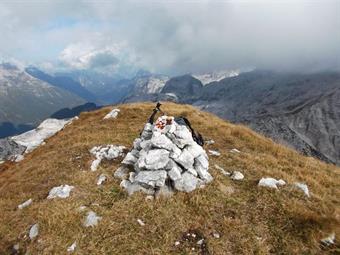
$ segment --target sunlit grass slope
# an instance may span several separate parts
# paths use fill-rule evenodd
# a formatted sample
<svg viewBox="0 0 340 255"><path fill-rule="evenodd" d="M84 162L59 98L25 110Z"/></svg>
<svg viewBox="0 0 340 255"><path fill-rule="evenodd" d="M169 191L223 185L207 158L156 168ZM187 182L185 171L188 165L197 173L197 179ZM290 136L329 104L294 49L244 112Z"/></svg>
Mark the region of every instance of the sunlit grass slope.
<svg viewBox="0 0 340 255"><path fill-rule="evenodd" d="M129 197L119 188L119 181L112 177L113 172L119 167L121 159L102 163L97 172L90 172L90 164L93 159L88 150L96 145L109 144L123 145L130 148L134 139L138 136L154 105L152 103L117 105L121 111L116 120L102 120L111 108L107 107L94 112L81 114L79 119L51 138L45 144L26 156L22 162L4 167L0 174L0 254L8 254L14 244L19 243L21 252L32 254L67 254L67 249L75 240L78 244L74 254L258 254L330 254L339 252L339 248L323 249L320 245L320 239L333 232L340 236L339 226L340 214L339 202L340 194L340 168L323 163L315 159L302 156L294 151L277 144L243 126L233 125L211 114L199 111L191 106L165 103L162 109L169 115L180 115L188 117L194 128L206 138L215 140L215 144L205 146L206 149L219 150L222 154L218 157L210 156L210 171L214 178L213 182L205 187L189 194L178 193L172 197L146 201L145 195L139 194ZM183 234L189 231L196 231L206 239L207 247L204 251L198 249L192 250L192 245L182 242L176 247L175 241L181 241ZM69 198L46 200L50 188L64 184L76 186ZM257 187L259 179L266 176L285 180L288 184L277 191ZM79 206L85 206L103 217L97 227L85 228L82 224L87 210L79 211ZM234 182L214 168L215 163L227 171L240 170L245 176L245 180ZM306 198L302 192L294 188L291 184L297 181L307 183L311 193L311 198ZM30 241L28 237L29 227L39 222L40 231L37 239ZM102 173L109 175L109 180L101 187L96 185L97 178ZM16 206L30 198L34 199L33 204L19 211ZM237 148L242 153L229 153L232 148ZM137 218L145 222L145 226L139 226ZM213 236L214 232L220 233L220 239Z"/></svg>

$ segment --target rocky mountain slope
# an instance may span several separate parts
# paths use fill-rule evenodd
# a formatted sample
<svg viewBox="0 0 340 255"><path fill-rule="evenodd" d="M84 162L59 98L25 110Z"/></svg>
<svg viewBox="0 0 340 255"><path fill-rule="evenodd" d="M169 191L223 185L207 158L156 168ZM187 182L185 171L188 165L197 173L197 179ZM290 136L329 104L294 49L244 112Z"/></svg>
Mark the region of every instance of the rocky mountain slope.
<svg viewBox="0 0 340 255"><path fill-rule="evenodd" d="M50 75L42 71L35 67L29 67L25 69L25 71L32 76L38 79L46 82L53 86L60 88L76 95L82 98L87 102L97 102L97 100L96 96L89 91L79 83L71 78L65 75L58 75L56 76Z"/></svg>
<svg viewBox="0 0 340 255"><path fill-rule="evenodd" d="M120 112L116 111L115 118L103 119L113 109L108 107L93 112L83 113L73 122L17 163L6 162L0 165L0 209L2 213L0 220L0 253L61 254L71 253L80 254L307 254L336 254L339 250L338 237L340 233L339 222L339 183L340 169L311 157L305 157L256 133L245 127L231 124L211 114L190 106L167 103L162 108L168 115L185 116L191 121L192 126L208 140L204 148L209 155L209 171L214 180L204 187L190 193L178 192L168 198L148 199L145 194L136 193L129 197L120 185L121 181L112 176L120 166L123 157L120 153L109 159L103 158L95 171L91 171L91 166L97 158L90 152L96 146L117 145L126 147L125 154L132 148L134 139L138 137L154 105L150 104L139 104L119 105ZM240 171L244 178L231 178L227 172ZM280 181L261 179L270 176ZM104 182L102 176L107 176Z"/></svg>
<svg viewBox="0 0 340 255"><path fill-rule="evenodd" d="M80 70L78 71L72 71L60 73L55 73L55 77L68 77L78 83L84 88L92 93L96 98L101 105L113 104L118 102L124 98L127 94L131 88L131 80L116 75L112 76L109 75L88 70Z"/></svg>
<svg viewBox="0 0 340 255"><path fill-rule="evenodd" d="M307 155L315 156L325 161L340 164L340 145L339 141L340 133L340 109L339 104L340 74L329 72L310 74L282 73L267 71L244 72L237 76L210 83L204 86L196 79L189 75L172 78L167 82L161 92L153 97L154 101L167 99L167 94L171 93L173 101L192 104L206 111L214 113L223 118L236 123L243 123L283 144L290 146ZM144 97L135 97L135 101L143 101Z"/></svg>
<svg viewBox="0 0 340 255"><path fill-rule="evenodd" d="M5 136L12 135L16 127L28 126L27 128L34 126L61 108L72 107L85 103L85 100L65 90L53 86L47 83L33 77L26 72L10 64L0 64L0 126L4 128L0 130L0 137Z"/></svg>
<svg viewBox="0 0 340 255"><path fill-rule="evenodd" d="M209 83L222 80L223 79L238 76L241 72L241 70L236 69L234 70L228 70L216 71L200 74L193 74L192 76L197 79L200 80L203 85L209 84Z"/></svg>

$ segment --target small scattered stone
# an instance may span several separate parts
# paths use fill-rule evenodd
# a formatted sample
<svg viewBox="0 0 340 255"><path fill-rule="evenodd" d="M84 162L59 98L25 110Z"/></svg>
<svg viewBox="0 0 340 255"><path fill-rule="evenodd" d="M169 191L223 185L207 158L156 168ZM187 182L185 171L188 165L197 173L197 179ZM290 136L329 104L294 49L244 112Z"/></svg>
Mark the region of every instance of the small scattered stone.
<svg viewBox="0 0 340 255"><path fill-rule="evenodd" d="M61 198L65 198L69 197L70 193L74 187L75 186L64 185L60 185L62 186L55 187L51 189L47 198L48 199Z"/></svg>
<svg viewBox="0 0 340 255"><path fill-rule="evenodd" d="M213 237L217 239L221 238L220 237L220 234L217 232L213 232Z"/></svg>
<svg viewBox="0 0 340 255"><path fill-rule="evenodd" d="M91 171L96 171L97 170L100 163L101 163L101 159L95 159L91 164L91 168L90 166Z"/></svg>
<svg viewBox="0 0 340 255"><path fill-rule="evenodd" d="M204 239L199 239L201 240L197 241L197 245L202 245L204 243Z"/></svg>
<svg viewBox="0 0 340 255"><path fill-rule="evenodd" d="M29 233L29 238L32 240L38 236L39 232L39 225L37 224L33 224L35 225L31 226Z"/></svg>
<svg viewBox="0 0 340 255"><path fill-rule="evenodd" d="M240 153L240 151L238 149L234 148L229 151L232 153Z"/></svg>
<svg viewBox="0 0 340 255"><path fill-rule="evenodd" d="M175 246L177 246L181 244L179 243L181 242L177 241L175 242Z"/></svg>
<svg viewBox="0 0 340 255"><path fill-rule="evenodd" d="M263 178L259 181L258 186L267 187L271 188L278 189L278 186L284 186L286 184L284 180L280 179L281 180L277 180L273 178L269 177L265 178Z"/></svg>
<svg viewBox="0 0 340 255"><path fill-rule="evenodd" d="M17 244L13 245L12 250L13 248L14 254L17 254L19 252L20 246L18 242Z"/></svg>
<svg viewBox="0 0 340 255"><path fill-rule="evenodd" d="M29 199L23 203L19 205L18 204L18 209L20 209L20 210L24 208L29 206L33 201L32 199Z"/></svg>
<svg viewBox="0 0 340 255"><path fill-rule="evenodd" d="M206 145L210 145L215 144L215 141L211 139L210 140L206 140L205 143Z"/></svg>
<svg viewBox="0 0 340 255"><path fill-rule="evenodd" d="M89 211L86 217L83 225L86 227L92 227L97 225L98 223L102 218L103 217L97 216L97 214L95 212L91 211Z"/></svg>
<svg viewBox="0 0 340 255"><path fill-rule="evenodd" d="M146 201L153 201L154 200L154 196L150 195L147 195L145 198Z"/></svg>
<svg viewBox="0 0 340 255"><path fill-rule="evenodd" d="M106 115L105 116L103 119L105 120L106 119L113 119L117 118L118 115L120 111L120 109L114 109L111 111Z"/></svg>
<svg viewBox="0 0 340 255"><path fill-rule="evenodd" d="M98 167L103 159L110 160L112 160L124 155L123 150L124 152L125 146L111 145L106 145L104 146L96 146L91 149L90 152L96 159L92 162L91 167L91 171L95 171L99 168Z"/></svg>
<svg viewBox="0 0 340 255"><path fill-rule="evenodd" d="M67 252L71 253L75 251L77 245L76 242L76 240L72 245L67 248Z"/></svg>
<svg viewBox="0 0 340 255"><path fill-rule="evenodd" d="M103 185L101 184L103 183L107 180L107 176L105 174L101 174L98 179L97 182L98 187L99 185Z"/></svg>
<svg viewBox="0 0 340 255"><path fill-rule="evenodd" d="M87 207L85 206L80 206L78 209L79 212L81 212L87 209Z"/></svg>
<svg viewBox="0 0 340 255"><path fill-rule="evenodd" d="M225 169L224 169L216 164L215 163L215 168L220 171L223 175L228 176L232 175L231 174L230 172L225 171Z"/></svg>
<svg viewBox="0 0 340 255"><path fill-rule="evenodd" d="M19 162L23 160L24 158L24 156L19 154L17 155L15 155L15 160L13 161L18 162Z"/></svg>
<svg viewBox="0 0 340 255"><path fill-rule="evenodd" d="M141 226L145 226L145 224L141 219L137 219L137 221Z"/></svg>
<svg viewBox="0 0 340 255"><path fill-rule="evenodd" d="M322 244L326 246L330 246L335 244L335 233L330 234L328 237L323 238L321 241Z"/></svg>
<svg viewBox="0 0 340 255"><path fill-rule="evenodd" d="M220 152L213 150L208 150L209 154L213 156L219 156L222 154Z"/></svg>
<svg viewBox="0 0 340 255"><path fill-rule="evenodd" d="M309 190L307 185L303 183L294 183L294 185L298 188L302 190L307 197L311 197L310 196Z"/></svg>
<svg viewBox="0 0 340 255"><path fill-rule="evenodd" d="M240 172L238 171L233 171L230 177L232 180L238 180L236 181L242 180L244 179L244 175Z"/></svg>

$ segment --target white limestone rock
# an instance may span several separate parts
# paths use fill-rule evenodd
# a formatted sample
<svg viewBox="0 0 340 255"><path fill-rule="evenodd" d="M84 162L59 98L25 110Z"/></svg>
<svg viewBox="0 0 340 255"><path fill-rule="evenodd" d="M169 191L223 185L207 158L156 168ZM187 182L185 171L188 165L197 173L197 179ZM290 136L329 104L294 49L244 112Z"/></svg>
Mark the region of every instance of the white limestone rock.
<svg viewBox="0 0 340 255"><path fill-rule="evenodd" d="M167 175L167 172L163 170L158 170L156 171L142 171L138 173L135 177L135 182L136 182L143 186L149 186L154 188L155 187L160 187L164 186Z"/></svg>
<svg viewBox="0 0 340 255"><path fill-rule="evenodd" d="M122 164L130 165L134 165L138 160L138 157L137 159L136 155L131 152L127 153L127 154L122 162Z"/></svg>
<svg viewBox="0 0 340 255"><path fill-rule="evenodd" d="M33 200L31 198L21 204L19 206L18 204L18 209L20 209L20 210L26 207L27 207L32 204Z"/></svg>
<svg viewBox="0 0 340 255"><path fill-rule="evenodd" d="M146 124L145 125L143 131L141 135L141 139L143 140L147 140L151 139L152 135L152 128L153 128L152 124L148 123Z"/></svg>
<svg viewBox="0 0 340 255"><path fill-rule="evenodd" d="M40 146L46 139L54 135L58 132L62 130L65 126L71 123L72 123L73 119L63 119L65 120L54 119L50 118L43 121L37 128L16 136L12 136L14 137L10 138L18 144L26 147L25 153L28 153L32 151L36 148Z"/></svg>
<svg viewBox="0 0 340 255"><path fill-rule="evenodd" d="M229 151L232 153L236 153L236 154L241 152L237 149L235 148L234 148Z"/></svg>
<svg viewBox="0 0 340 255"><path fill-rule="evenodd" d="M216 164L215 163L215 168L220 171L223 175L228 176L232 175L231 174L230 172L225 171L225 169L221 167Z"/></svg>
<svg viewBox="0 0 340 255"><path fill-rule="evenodd" d="M125 165L120 166L115 172L114 175L115 178L118 178L122 180L127 179L129 175L130 169Z"/></svg>
<svg viewBox="0 0 340 255"><path fill-rule="evenodd" d="M116 109L118 108L112 110L106 115L105 115L103 119L105 120L108 119L113 119L117 118L118 115L120 111L120 109Z"/></svg>
<svg viewBox="0 0 340 255"><path fill-rule="evenodd" d="M330 235L326 237L321 240L321 243L326 246L330 246L335 244L335 233L334 233L330 234Z"/></svg>
<svg viewBox="0 0 340 255"><path fill-rule="evenodd" d="M91 149L90 152L96 159L92 162L91 167L91 171L95 171L99 168L98 167L103 159L110 160L111 160L115 159L124 155L124 149L126 149L125 146L109 145L106 145L102 146L96 146Z"/></svg>
<svg viewBox="0 0 340 255"><path fill-rule="evenodd" d="M93 227L97 225L98 223L102 218L103 217L98 216L95 212L91 211L88 212L83 224L86 227Z"/></svg>
<svg viewBox="0 0 340 255"><path fill-rule="evenodd" d="M185 192L191 192L197 188L201 183L201 182L198 178L187 172L185 172L182 176L182 178L174 182L175 189Z"/></svg>
<svg viewBox="0 0 340 255"><path fill-rule="evenodd" d="M237 171L233 171L230 177L232 180L237 180L235 181L243 180L244 178L244 176L241 172Z"/></svg>
<svg viewBox="0 0 340 255"><path fill-rule="evenodd" d="M76 240L73 244L72 242L72 246L71 244L67 249L67 252L72 253L75 251L77 245Z"/></svg>
<svg viewBox="0 0 340 255"><path fill-rule="evenodd" d="M175 181L181 178L181 169L177 164L173 164L173 166L169 172L168 170L168 175L171 180L174 181Z"/></svg>
<svg viewBox="0 0 340 255"><path fill-rule="evenodd" d="M309 190L307 185L303 183L297 183L299 182L295 183L294 182L294 186L295 186L303 191L306 196L309 197L310 197L310 195Z"/></svg>
<svg viewBox="0 0 340 255"><path fill-rule="evenodd" d="M154 195L155 192L154 189L148 189L135 182L133 183L132 183L128 180L124 180L120 183L120 187L124 188L127 192L129 196L133 195L136 192L142 192L148 195Z"/></svg>
<svg viewBox="0 0 340 255"><path fill-rule="evenodd" d="M102 159L98 158L99 159L95 159L91 164L91 168L90 166L91 171L96 171L98 168L100 164Z"/></svg>
<svg viewBox="0 0 340 255"><path fill-rule="evenodd" d="M195 162L197 162L198 161L202 166L203 167L206 169L209 169L209 164L208 157L204 151L204 154L202 154L195 158Z"/></svg>
<svg viewBox="0 0 340 255"><path fill-rule="evenodd" d="M15 162L19 162L23 160L24 159L24 155L23 155L18 154L14 156L15 159L14 160Z"/></svg>
<svg viewBox="0 0 340 255"><path fill-rule="evenodd" d="M279 180L273 179L275 178L268 177L267 178L263 178L259 181L258 186L266 187L276 189L278 189L278 186L283 186L287 183L285 181L281 179Z"/></svg>
<svg viewBox="0 0 340 255"><path fill-rule="evenodd" d="M194 158L196 158L202 155L206 155L206 154L202 146L201 146L196 143L193 143L189 145L185 148Z"/></svg>
<svg viewBox="0 0 340 255"><path fill-rule="evenodd" d="M215 141L211 139L210 140L206 140L205 143L206 145L210 145L215 144Z"/></svg>
<svg viewBox="0 0 340 255"><path fill-rule="evenodd" d="M208 168L205 168L203 164L202 164L200 160L195 160L194 168L197 173L199 177L207 183L211 182L213 179L213 178L209 172L208 173Z"/></svg>
<svg viewBox="0 0 340 255"><path fill-rule="evenodd" d="M210 150L208 151L210 155L215 156L219 156L222 154L219 152L214 150Z"/></svg>
<svg viewBox="0 0 340 255"><path fill-rule="evenodd" d="M171 158L169 158L170 152L164 149L154 149L156 150L151 150L146 153L147 154L142 154L138 160L138 167L141 169L156 170L165 168Z"/></svg>
<svg viewBox="0 0 340 255"><path fill-rule="evenodd" d="M170 151L176 150L177 152L179 151L178 155L179 153L180 155L180 149L173 144L169 138L165 135L159 132L154 132L150 141L152 146L156 148L163 149Z"/></svg>
<svg viewBox="0 0 340 255"><path fill-rule="evenodd" d="M34 223L33 227L32 225L29 231L29 238L32 240L36 238L38 236L39 232L39 226L37 222L35 225Z"/></svg>
<svg viewBox="0 0 340 255"><path fill-rule="evenodd" d="M185 149L182 150L182 152L178 158L174 158L175 161L186 169L190 169L193 168L194 163L194 159L193 155L189 152L189 150L185 148Z"/></svg>
<svg viewBox="0 0 340 255"><path fill-rule="evenodd" d="M137 219L138 224L141 226L145 226L145 224L141 219Z"/></svg>
<svg viewBox="0 0 340 255"><path fill-rule="evenodd" d="M174 144L181 149L182 149L187 145L193 144L194 142L192 135L188 128L185 126L180 125L176 124L175 126L176 128L174 132L172 133L168 133L167 136L171 139Z"/></svg>
<svg viewBox="0 0 340 255"><path fill-rule="evenodd" d="M19 251L20 247L19 243L15 243L17 244L14 244L12 248L14 252L12 253L11 254L15 253L13 254L19 254Z"/></svg>
<svg viewBox="0 0 340 255"><path fill-rule="evenodd" d="M134 149L140 151L138 150L142 150L141 149L140 143L142 142L142 139L140 138L136 138L133 143L133 147Z"/></svg>
<svg viewBox="0 0 340 255"><path fill-rule="evenodd" d="M107 179L107 176L105 174L101 174L98 178L97 183L98 186L102 185Z"/></svg>
<svg viewBox="0 0 340 255"><path fill-rule="evenodd" d="M62 198L66 198L70 196L70 192L71 192L73 188L74 190L74 186L64 185L60 185L62 186L58 186L51 189L47 198L47 199Z"/></svg>

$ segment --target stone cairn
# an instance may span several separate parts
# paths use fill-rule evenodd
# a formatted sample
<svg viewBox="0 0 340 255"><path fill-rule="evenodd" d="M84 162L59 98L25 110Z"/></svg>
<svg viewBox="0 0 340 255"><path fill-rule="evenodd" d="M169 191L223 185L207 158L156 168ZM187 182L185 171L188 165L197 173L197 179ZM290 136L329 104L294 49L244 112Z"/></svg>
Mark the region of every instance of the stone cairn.
<svg viewBox="0 0 340 255"><path fill-rule="evenodd" d="M141 191L149 195L163 195L167 196L173 194L174 191L190 192L198 188L202 187L207 183L211 182L213 178L208 171L209 167L208 157L204 149L194 141L191 133L187 126L176 123L174 117L162 116L157 119L155 124L147 123L144 128L139 138L135 139L132 150L126 156L122 162L122 166L116 170L114 176L118 178L122 179L121 185L130 195L137 191Z"/></svg>

